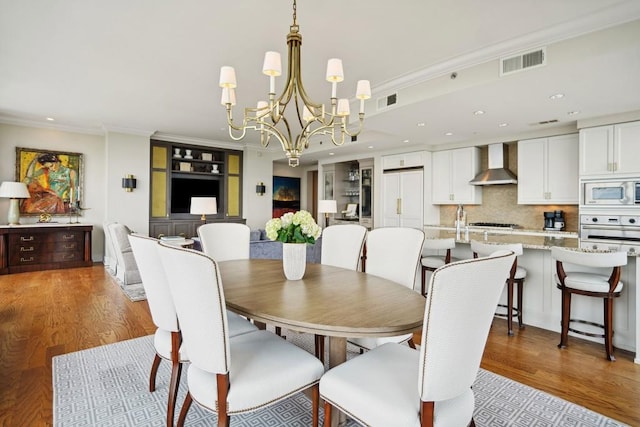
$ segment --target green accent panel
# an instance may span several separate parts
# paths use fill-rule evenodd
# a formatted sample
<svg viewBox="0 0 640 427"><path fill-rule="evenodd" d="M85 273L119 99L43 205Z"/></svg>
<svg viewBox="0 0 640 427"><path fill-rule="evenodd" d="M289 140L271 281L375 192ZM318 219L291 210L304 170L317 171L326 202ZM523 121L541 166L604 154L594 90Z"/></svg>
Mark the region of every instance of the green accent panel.
<svg viewBox="0 0 640 427"><path fill-rule="evenodd" d="M240 216L240 180L239 176L228 176L228 185L227 192L228 196L227 207L227 216L233 217L236 216Z"/></svg>
<svg viewBox="0 0 640 427"><path fill-rule="evenodd" d="M167 147L153 146L152 149L152 168L157 169L167 169Z"/></svg>
<svg viewBox="0 0 640 427"><path fill-rule="evenodd" d="M167 173L164 171L152 171L151 177L152 181L151 190L152 188L151 201L151 216L154 218L163 218L167 217Z"/></svg>

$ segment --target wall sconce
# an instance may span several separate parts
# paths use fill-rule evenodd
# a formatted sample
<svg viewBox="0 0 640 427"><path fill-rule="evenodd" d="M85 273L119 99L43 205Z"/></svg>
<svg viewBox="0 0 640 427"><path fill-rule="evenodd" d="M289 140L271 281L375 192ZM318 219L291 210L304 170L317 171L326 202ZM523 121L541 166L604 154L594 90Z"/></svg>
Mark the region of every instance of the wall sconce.
<svg viewBox="0 0 640 427"><path fill-rule="evenodd" d="M256 194L262 196L264 195L266 191L266 187L263 182L261 182L257 185L256 186Z"/></svg>
<svg viewBox="0 0 640 427"><path fill-rule="evenodd" d="M129 174L124 178L122 178L122 188L123 188L128 192L132 192L136 187L137 180L135 179L133 175Z"/></svg>

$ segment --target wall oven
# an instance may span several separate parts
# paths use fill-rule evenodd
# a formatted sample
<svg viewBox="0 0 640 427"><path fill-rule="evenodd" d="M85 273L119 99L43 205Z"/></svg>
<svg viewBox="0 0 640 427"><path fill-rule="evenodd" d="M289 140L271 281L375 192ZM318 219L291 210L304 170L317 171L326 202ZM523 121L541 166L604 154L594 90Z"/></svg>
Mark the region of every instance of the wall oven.
<svg viewBox="0 0 640 427"><path fill-rule="evenodd" d="M624 181L591 181L583 182L583 202L584 206L636 206L640 205L640 181L632 180L626 180Z"/></svg>
<svg viewBox="0 0 640 427"><path fill-rule="evenodd" d="M580 247L586 249L604 249L623 250L632 255L640 253L640 216L624 215L580 215Z"/></svg>

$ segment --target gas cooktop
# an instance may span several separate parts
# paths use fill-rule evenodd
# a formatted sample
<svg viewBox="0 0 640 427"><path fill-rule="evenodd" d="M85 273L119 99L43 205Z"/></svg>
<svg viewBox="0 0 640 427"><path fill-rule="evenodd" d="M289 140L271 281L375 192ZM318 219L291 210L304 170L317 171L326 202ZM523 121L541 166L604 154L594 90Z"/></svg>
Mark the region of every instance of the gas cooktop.
<svg viewBox="0 0 640 427"><path fill-rule="evenodd" d="M490 222L475 222L473 223L469 223L469 226L479 227L494 228L509 228L513 229L518 228L517 224L498 223Z"/></svg>

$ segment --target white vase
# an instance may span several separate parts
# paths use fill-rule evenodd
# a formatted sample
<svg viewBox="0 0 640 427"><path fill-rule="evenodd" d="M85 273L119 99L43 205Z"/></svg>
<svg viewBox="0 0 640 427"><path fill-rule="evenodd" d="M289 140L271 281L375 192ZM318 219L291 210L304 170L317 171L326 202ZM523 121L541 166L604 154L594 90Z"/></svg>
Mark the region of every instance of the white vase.
<svg viewBox="0 0 640 427"><path fill-rule="evenodd" d="M285 276L289 280L300 280L304 275L306 267L306 243L283 243L283 267Z"/></svg>

